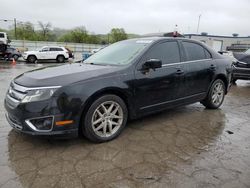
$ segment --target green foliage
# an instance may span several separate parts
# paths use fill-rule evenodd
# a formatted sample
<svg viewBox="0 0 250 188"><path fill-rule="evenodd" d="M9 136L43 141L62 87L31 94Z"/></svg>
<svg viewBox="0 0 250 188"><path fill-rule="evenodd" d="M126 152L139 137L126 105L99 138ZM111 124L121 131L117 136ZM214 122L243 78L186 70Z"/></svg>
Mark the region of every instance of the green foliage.
<svg viewBox="0 0 250 188"><path fill-rule="evenodd" d="M38 21L38 24L41 30L40 33L40 37L43 41L47 41L50 37L51 39L50 34L51 28L52 26L49 22L44 24L45 23L43 23L40 21Z"/></svg>
<svg viewBox="0 0 250 188"><path fill-rule="evenodd" d="M35 32L33 24L29 22L24 22L26 23L21 23L17 24L16 32L17 38L17 39L26 40L38 40L36 39L40 36ZM13 37L14 34L14 29L11 32Z"/></svg>
<svg viewBox="0 0 250 188"><path fill-rule="evenodd" d="M110 36L110 40L112 43L127 39L128 37L124 29L122 28L113 28L110 33L109 36Z"/></svg>
<svg viewBox="0 0 250 188"><path fill-rule="evenodd" d="M6 32L6 30L1 28L0 27L0 32Z"/></svg>
<svg viewBox="0 0 250 188"><path fill-rule="evenodd" d="M109 34L101 35L96 35L87 31L85 27L81 26L82 27L77 27L71 30L62 29L58 28L53 28L52 30L52 26L49 22L47 23L43 23L39 21L36 25L40 28L35 30L34 24L33 24L29 22L21 22L17 23L16 32L18 41L19 40L42 41L48 41L71 42L79 43L100 44L107 44L112 43L129 38L133 38L137 35L130 34L126 34L125 30L122 28L113 28L110 32ZM0 31L7 32L11 40L15 38L15 29L13 28L9 30L5 30L0 28Z"/></svg>
<svg viewBox="0 0 250 188"><path fill-rule="evenodd" d="M68 42L83 43L96 44L100 43L100 38L96 35L92 34L90 35L85 28L86 27L78 27L60 37L59 40L61 42Z"/></svg>

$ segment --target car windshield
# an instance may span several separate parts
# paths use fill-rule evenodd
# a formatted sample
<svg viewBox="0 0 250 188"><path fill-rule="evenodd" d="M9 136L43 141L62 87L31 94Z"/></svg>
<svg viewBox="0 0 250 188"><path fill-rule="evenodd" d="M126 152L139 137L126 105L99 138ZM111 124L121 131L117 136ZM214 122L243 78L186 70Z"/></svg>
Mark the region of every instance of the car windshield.
<svg viewBox="0 0 250 188"><path fill-rule="evenodd" d="M250 47L249 49L245 51L245 53L250 54Z"/></svg>
<svg viewBox="0 0 250 188"><path fill-rule="evenodd" d="M152 42L151 40L126 40L128 41L124 41L118 42L107 47L101 50L94 54L84 61L84 63L92 64L109 65L125 65L130 63L148 44Z"/></svg>

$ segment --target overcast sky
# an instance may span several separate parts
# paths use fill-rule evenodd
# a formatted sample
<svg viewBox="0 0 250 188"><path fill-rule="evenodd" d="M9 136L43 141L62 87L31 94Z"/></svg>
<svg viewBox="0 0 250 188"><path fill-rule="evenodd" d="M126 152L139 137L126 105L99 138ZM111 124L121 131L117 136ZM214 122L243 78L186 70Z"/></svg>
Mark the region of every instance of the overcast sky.
<svg viewBox="0 0 250 188"><path fill-rule="evenodd" d="M114 27L123 27L127 33L136 33L141 34L173 31L175 24L178 24L178 28L181 33L196 33L199 15L201 14L199 33L204 31L210 34L227 35L234 33L238 33L242 36L250 36L250 0L122 0L35 0L0 0L0 19L10 19L17 18L18 21L29 21L33 23L37 23L37 21L50 22L55 27L70 29L79 26L85 26L88 31L96 33L108 33ZM6 23L0 20L0 27L9 27L12 22Z"/></svg>

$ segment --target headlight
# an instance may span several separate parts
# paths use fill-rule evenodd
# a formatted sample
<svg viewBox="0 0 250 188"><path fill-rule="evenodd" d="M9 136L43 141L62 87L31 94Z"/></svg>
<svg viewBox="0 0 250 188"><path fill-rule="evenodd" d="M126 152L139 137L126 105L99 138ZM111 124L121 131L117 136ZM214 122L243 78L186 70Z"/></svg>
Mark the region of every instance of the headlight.
<svg viewBox="0 0 250 188"><path fill-rule="evenodd" d="M45 100L50 98L58 88L47 88L45 89L29 90L26 95L22 100L21 102L24 103L30 102L37 101Z"/></svg>

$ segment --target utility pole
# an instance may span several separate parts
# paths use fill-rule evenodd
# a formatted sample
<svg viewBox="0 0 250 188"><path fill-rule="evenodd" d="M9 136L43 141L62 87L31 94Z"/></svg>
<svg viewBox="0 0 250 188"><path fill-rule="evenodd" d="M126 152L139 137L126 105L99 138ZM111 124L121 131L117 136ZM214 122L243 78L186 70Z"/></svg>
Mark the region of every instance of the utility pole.
<svg viewBox="0 0 250 188"><path fill-rule="evenodd" d="M17 21L15 17L14 20L3 19L0 19L0 21L9 22L13 22L14 21L14 26L15 38L17 41Z"/></svg>
<svg viewBox="0 0 250 188"><path fill-rule="evenodd" d="M15 34L15 38L17 41L17 31L16 18L14 18L14 24Z"/></svg>
<svg viewBox="0 0 250 188"><path fill-rule="evenodd" d="M197 30L197 34L198 34L200 22L201 15L200 13L198 20Z"/></svg>

